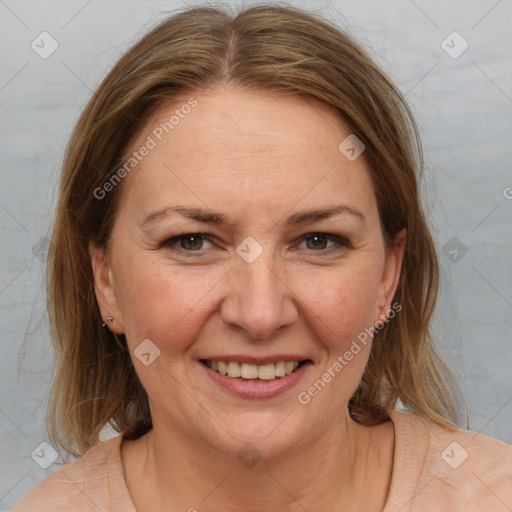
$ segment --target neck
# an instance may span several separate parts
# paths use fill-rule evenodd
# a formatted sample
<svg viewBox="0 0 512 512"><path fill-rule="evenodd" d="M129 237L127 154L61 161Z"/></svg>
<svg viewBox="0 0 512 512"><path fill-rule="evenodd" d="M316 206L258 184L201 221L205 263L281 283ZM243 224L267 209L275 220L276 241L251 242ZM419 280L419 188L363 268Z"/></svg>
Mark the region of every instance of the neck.
<svg viewBox="0 0 512 512"><path fill-rule="evenodd" d="M314 439L309 439L294 450L271 457L260 454L260 460L250 458L251 450L247 445L237 458L227 456L198 438L161 422L138 441L139 451L135 463L141 473L130 490L137 510L145 510L142 495L152 496L150 510L195 511L204 510L234 512L239 510L289 512L308 510L361 510L361 500L368 502L365 510L383 510L391 475L390 467L377 463L382 456L381 437L383 430L378 427L364 427L356 423L346 414ZM140 489L141 482L145 482L146 489ZM382 480L383 485L375 485Z"/></svg>

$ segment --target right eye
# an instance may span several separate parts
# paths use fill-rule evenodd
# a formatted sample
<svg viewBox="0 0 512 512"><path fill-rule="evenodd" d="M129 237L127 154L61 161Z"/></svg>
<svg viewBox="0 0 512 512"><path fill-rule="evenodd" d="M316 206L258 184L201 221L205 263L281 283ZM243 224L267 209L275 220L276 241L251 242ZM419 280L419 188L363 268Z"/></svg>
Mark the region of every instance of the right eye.
<svg viewBox="0 0 512 512"><path fill-rule="evenodd" d="M161 247L171 250L175 250L179 251L182 250L186 252L200 252L205 241L210 242L208 234L202 233L186 233L184 234L177 235L167 239L161 244ZM179 243L179 247L175 247Z"/></svg>

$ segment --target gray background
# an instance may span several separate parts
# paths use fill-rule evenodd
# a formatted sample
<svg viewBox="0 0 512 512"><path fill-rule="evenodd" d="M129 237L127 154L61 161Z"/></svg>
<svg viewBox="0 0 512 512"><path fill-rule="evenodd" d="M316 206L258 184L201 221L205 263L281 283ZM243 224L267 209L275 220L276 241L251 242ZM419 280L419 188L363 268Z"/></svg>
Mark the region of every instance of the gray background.
<svg viewBox="0 0 512 512"><path fill-rule="evenodd" d="M461 383L470 406L470 428L512 444L512 272L510 268L512 249L512 175L511 171L512 77L510 49L512 45L512 4L510 0L452 1L391 0L341 1L293 3L310 8L333 19L371 49L372 55L396 82L412 106L421 129L427 164L424 192L440 254L443 276L441 299L435 325L437 341ZM162 18L164 12L199 2L73 0L66 2L0 0L1 65L0 70L0 241L0 303L2 340L0 353L0 510L10 509L34 484L59 467L60 459L44 470L30 457L33 450L48 454L49 448L37 448L45 439L44 418L52 371L52 354L45 316L43 283L45 247L55 202L58 171L72 126L95 86L128 46ZM56 51L44 60L30 45L45 30L59 43ZM470 47L455 59L446 54L441 42L456 30ZM444 43L444 48L459 54L464 41L452 36Z"/></svg>

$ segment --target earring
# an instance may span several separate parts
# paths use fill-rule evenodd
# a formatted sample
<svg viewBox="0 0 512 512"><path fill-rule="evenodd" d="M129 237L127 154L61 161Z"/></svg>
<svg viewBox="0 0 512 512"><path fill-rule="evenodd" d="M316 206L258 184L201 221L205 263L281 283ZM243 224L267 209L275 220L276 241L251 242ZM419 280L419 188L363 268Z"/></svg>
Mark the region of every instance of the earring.
<svg viewBox="0 0 512 512"><path fill-rule="evenodd" d="M106 322L102 324L102 327L106 327L105 326L112 323L113 322L113 318L109 316L110 317L108 317Z"/></svg>

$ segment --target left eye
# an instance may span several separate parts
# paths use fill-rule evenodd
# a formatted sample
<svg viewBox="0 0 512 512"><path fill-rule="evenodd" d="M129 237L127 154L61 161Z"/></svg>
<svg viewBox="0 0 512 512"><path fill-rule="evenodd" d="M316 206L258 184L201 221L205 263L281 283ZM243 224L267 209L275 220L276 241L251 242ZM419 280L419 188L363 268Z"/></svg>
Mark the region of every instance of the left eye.
<svg viewBox="0 0 512 512"><path fill-rule="evenodd" d="M315 251L332 248L332 246L328 248L326 245L329 241L336 242L332 245L340 244L338 245L348 246L348 242L341 237L334 235L330 235L323 233L312 233L304 236L304 243L312 242L313 249L309 248L311 250Z"/></svg>

